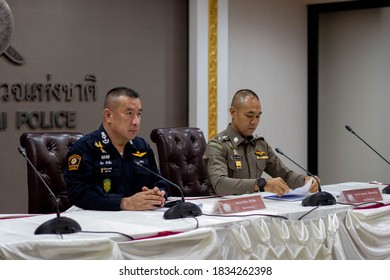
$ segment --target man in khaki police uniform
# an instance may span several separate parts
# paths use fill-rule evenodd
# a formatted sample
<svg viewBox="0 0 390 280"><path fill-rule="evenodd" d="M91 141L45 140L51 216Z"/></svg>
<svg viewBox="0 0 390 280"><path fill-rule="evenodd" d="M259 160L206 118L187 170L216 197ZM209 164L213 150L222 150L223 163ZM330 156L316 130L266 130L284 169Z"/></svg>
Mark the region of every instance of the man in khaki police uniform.
<svg viewBox="0 0 390 280"><path fill-rule="evenodd" d="M238 91L233 98L230 109L231 118L232 120L227 129L218 134L208 143L204 157L210 180L210 193L222 195L241 194L251 193L259 191L265 191L274 193L280 196L284 195L292 189L303 186L312 177L299 174L286 167L273 151L271 147L262 136L253 134L259 124L262 111L260 100L253 91L246 89ZM318 192L317 180L314 180L310 188L310 192ZM266 179L262 177L264 171L273 178Z"/></svg>

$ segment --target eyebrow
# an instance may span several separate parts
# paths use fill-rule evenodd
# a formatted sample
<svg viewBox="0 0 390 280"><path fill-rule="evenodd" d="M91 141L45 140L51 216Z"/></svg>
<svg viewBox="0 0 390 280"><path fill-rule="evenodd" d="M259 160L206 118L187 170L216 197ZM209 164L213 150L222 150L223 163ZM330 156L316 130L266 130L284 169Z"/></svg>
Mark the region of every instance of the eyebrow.
<svg viewBox="0 0 390 280"><path fill-rule="evenodd" d="M128 107L124 110L129 111L137 111L137 109L129 107ZM139 111L142 112L142 108L140 108Z"/></svg>
<svg viewBox="0 0 390 280"><path fill-rule="evenodd" d="M262 111L261 111L258 113L254 111L247 111L246 114L253 114L257 115L257 114L261 115L262 113Z"/></svg>

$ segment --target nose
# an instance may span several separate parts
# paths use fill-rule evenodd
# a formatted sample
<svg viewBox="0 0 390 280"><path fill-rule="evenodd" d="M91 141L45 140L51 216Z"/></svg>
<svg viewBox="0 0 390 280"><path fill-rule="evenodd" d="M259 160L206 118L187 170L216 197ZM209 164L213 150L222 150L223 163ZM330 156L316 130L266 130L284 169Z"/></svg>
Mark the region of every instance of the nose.
<svg viewBox="0 0 390 280"><path fill-rule="evenodd" d="M133 119L132 120L132 125L134 125L135 126L140 124L140 115L135 115Z"/></svg>
<svg viewBox="0 0 390 280"><path fill-rule="evenodd" d="M250 121L250 122L252 125L255 124L257 125L259 123L260 119L258 118L252 118Z"/></svg>

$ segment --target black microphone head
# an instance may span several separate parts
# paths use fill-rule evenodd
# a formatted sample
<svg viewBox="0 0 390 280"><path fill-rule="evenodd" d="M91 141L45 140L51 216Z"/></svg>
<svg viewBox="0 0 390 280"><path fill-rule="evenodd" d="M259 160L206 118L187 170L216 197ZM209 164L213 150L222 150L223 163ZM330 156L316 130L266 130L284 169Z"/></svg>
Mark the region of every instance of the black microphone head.
<svg viewBox="0 0 390 280"><path fill-rule="evenodd" d="M348 125L345 126L345 127L348 131L353 132L352 128Z"/></svg>
<svg viewBox="0 0 390 280"><path fill-rule="evenodd" d="M333 205L337 203L337 202L334 196L331 194L327 192L323 191L324 192L318 192L310 195L303 199L302 204L304 206L310 206L329 205Z"/></svg>
<svg viewBox="0 0 390 280"><path fill-rule="evenodd" d="M281 149L277 148L274 150L278 153L283 155L283 151Z"/></svg>
<svg viewBox="0 0 390 280"><path fill-rule="evenodd" d="M176 219L190 217L202 216L202 211L199 206L193 203L189 202L183 202L181 203L176 205L172 207L165 211L163 217L166 219Z"/></svg>

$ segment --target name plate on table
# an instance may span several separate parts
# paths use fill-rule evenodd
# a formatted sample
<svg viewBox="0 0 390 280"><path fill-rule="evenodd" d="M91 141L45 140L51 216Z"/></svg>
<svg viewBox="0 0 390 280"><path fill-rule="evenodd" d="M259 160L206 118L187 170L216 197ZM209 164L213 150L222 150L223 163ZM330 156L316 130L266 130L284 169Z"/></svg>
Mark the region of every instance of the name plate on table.
<svg viewBox="0 0 390 280"><path fill-rule="evenodd" d="M353 204L356 203L371 202L382 201L383 199L382 195L378 187L373 187L375 188L368 188L352 190L343 190L339 201Z"/></svg>
<svg viewBox="0 0 390 280"><path fill-rule="evenodd" d="M218 212L224 214L229 214L249 211L258 210L266 208L261 195L257 195L259 196L248 196L229 199L225 199L216 201L213 207L212 213L213 212L214 213Z"/></svg>

